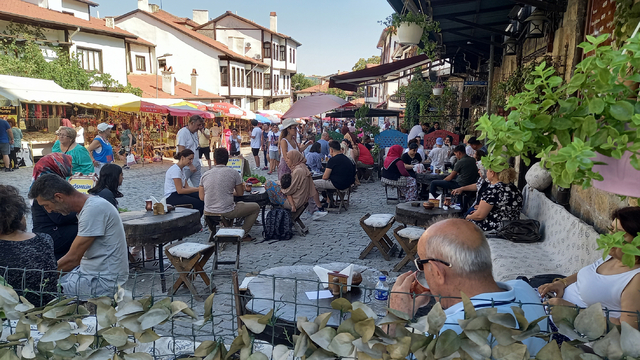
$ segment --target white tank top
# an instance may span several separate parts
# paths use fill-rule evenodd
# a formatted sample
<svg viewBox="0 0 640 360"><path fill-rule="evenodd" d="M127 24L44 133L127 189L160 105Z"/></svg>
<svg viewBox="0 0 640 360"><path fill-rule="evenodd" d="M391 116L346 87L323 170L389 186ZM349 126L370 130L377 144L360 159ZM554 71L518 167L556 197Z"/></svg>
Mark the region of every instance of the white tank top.
<svg viewBox="0 0 640 360"><path fill-rule="evenodd" d="M297 148L292 146L286 138L284 138L282 139L286 141L288 146L287 147L287 152L295 149L297 150ZM281 153L281 156L283 156L285 155Z"/></svg>
<svg viewBox="0 0 640 360"><path fill-rule="evenodd" d="M563 299L582 307L586 307L598 302L602 304L603 309L617 310L621 310L621 296L624 289L636 274L640 273L640 268L627 271L623 273L612 275L606 275L598 274L596 270L602 264L611 258L610 256L605 260L600 259L592 264L581 269L578 273L577 282L568 286L564 292ZM614 318L619 318L622 313L610 311L610 316ZM606 291L601 290L606 288Z"/></svg>

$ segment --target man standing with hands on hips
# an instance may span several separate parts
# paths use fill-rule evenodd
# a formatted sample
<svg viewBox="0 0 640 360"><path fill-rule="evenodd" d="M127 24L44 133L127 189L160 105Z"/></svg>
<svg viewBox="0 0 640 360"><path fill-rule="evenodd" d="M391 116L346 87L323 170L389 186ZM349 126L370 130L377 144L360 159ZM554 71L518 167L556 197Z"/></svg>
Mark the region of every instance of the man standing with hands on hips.
<svg viewBox="0 0 640 360"><path fill-rule="evenodd" d="M186 166L183 171L186 179L190 181L193 187L199 187L201 176L202 175L200 157L198 149L199 145L198 131L204 127L204 119L198 115L194 115L189 120L188 125L179 130L176 137L177 147L177 152L187 149L192 150L195 154L192 165Z"/></svg>

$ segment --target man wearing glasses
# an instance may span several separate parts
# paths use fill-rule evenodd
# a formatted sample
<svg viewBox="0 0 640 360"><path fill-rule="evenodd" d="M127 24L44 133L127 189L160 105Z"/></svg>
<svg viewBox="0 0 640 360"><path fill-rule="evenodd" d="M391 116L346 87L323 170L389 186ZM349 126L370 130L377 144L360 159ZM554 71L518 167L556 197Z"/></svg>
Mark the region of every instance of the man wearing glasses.
<svg viewBox="0 0 640 360"><path fill-rule="evenodd" d="M540 299L536 291L522 280L513 280L502 283L494 280L492 273L491 251L483 232L473 223L460 219L447 219L430 226L421 237L417 246L419 258L415 260L417 271L410 271L399 276L391 291L389 307L404 312L413 316L419 307L426 306L432 296L417 296L413 299L411 293L411 285L419 276L423 276L431 291L424 294L437 296L447 316L443 330L452 329L459 333L462 331L457 320L464 320L464 310L460 297L461 291L470 298L476 309L495 306L499 313L513 313L510 306L519 306L519 302L532 305L522 305L526 317L530 322L546 315ZM522 342L528 346L530 354L534 355L546 344L544 340L536 338L530 338ZM540 329L547 331L547 323L546 319L539 323Z"/></svg>

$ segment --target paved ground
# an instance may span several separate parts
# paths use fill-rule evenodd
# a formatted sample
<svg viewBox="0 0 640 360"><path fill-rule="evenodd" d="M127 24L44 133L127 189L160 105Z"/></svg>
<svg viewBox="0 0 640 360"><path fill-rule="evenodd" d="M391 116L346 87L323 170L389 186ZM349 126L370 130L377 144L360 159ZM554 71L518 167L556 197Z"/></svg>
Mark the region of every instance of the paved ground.
<svg viewBox="0 0 640 360"><path fill-rule="evenodd" d="M396 256L387 262L375 249L363 260L358 259L360 252L369 244L369 239L360 226L359 219L366 213L394 213L394 206L386 203L384 189L378 180L374 183L363 184L351 195L351 205L348 211L341 214L330 214L318 221L304 220L311 232L305 237L295 235L290 241L262 242L262 227L255 226L250 233L258 239L251 243L242 243L240 268L239 272L240 282L248 274L279 266L294 265L312 265L335 262L345 262L367 266L388 273L399 260ZM216 316L213 328L208 326L201 331L194 331L189 324L175 323L172 332L170 323L163 326L166 333L181 334L191 337L195 334L199 341L212 334L219 335L230 340L235 329L234 312L231 291L231 278L229 274L230 265L220 265L225 270L214 273L213 280L217 288L213 309ZM144 210L145 201L151 194L158 198L162 197L165 171L172 164L165 159L164 163L137 165L125 171L121 191L126 197L118 199L120 207L130 210ZM131 271L131 278L125 287L133 290L135 296L166 296L161 293L158 276L151 270ZM0 172L0 183L15 185L26 198L31 181L32 168L24 168L11 173ZM189 302L197 313L202 314L204 303L194 300L184 286L177 294L178 299ZM189 241L206 243L209 236L208 229L188 238ZM229 246L222 252L222 259L233 259L236 251ZM206 299L208 290L202 281L198 279L196 286ZM243 154L249 159L253 168L253 159L248 148L243 148ZM269 178L276 178L276 175L267 176L266 171L258 172ZM174 282L169 274L168 287ZM211 270L211 260L205 270ZM403 270L407 271L411 268L407 265ZM389 273L393 277L398 273ZM390 230L388 235L393 238Z"/></svg>

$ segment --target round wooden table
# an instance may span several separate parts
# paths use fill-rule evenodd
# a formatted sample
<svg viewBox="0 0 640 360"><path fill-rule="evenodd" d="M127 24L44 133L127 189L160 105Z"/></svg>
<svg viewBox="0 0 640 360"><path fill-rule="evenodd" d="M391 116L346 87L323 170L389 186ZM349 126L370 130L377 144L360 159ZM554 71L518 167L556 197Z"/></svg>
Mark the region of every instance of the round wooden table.
<svg viewBox="0 0 640 360"><path fill-rule="evenodd" d="M416 201L414 202L407 202L398 204L396 207L395 217L396 221L400 222L407 225L426 227L434 217L441 216L452 216L461 213L461 210L457 210L450 207L447 211L440 208L435 208L428 210L422 206L423 201ZM412 206L412 203L418 203L420 206Z"/></svg>
<svg viewBox="0 0 640 360"><path fill-rule="evenodd" d="M152 245L157 247L157 251L162 290L166 292L166 287L164 273L163 250L163 246L168 243L175 240L179 240L199 232L202 227L200 220L200 214L198 210L179 207L168 213L161 215L153 215L153 211L133 211L120 214L124 229L128 246L139 246Z"/></svg>
<svg viewBox="0 0 640 360"><path fill-rule="evenodd" d="M430 173L416 173L416 181L417 183L429 185L432 181L437 180L442 180L446 178L449 174L438 174L432 173L428 172Z"/></svg>
<svg viewBox="0 0 640 360"><path fill-rule="evenodd" d="M331 308L331 302L340 296L323 299L310 300L305 293L310 291L325 290L311 264L278 267L262 271L248 284L248 289L253 298L245 304L246 311L250 313L266 315L272 308L277 319L275 330L269 325L263 334L271 342L271 330L275 331L275 338L277 343L287 343L286 334L291 334L295 331L297 318L303 316L312 321L317 315L329 312L333 313L326 325L336 327L341 323L339 311ZM373 295L373 291L380 275L384 275L378 270L359 265L354 265L354 271L361 273L363 279L359 287L353 287L343 297L351 302L359 301L369 306L377 313L385 313L386 302L376 301ZM340 271L350 264L344 263L331 263L318 265L329 270Z"/></svg>

